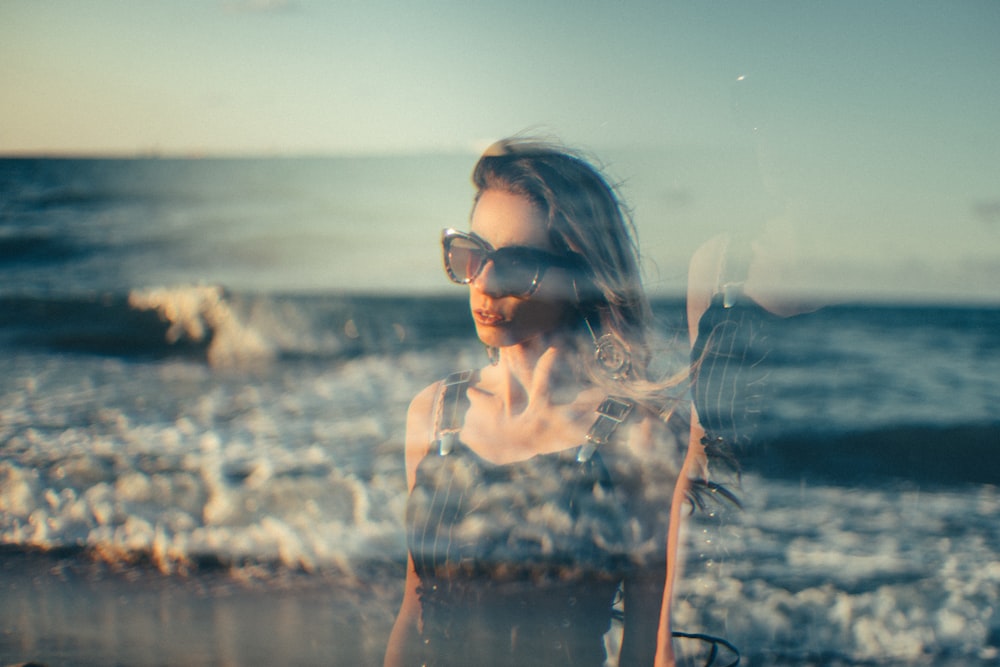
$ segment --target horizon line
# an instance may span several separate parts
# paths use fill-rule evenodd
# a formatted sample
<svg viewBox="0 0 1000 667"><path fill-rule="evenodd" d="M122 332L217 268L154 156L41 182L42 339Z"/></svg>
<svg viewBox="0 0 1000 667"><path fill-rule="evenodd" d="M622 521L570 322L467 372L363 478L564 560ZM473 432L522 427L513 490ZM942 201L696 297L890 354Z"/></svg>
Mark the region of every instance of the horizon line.
<svg viewBox="0 0 1000 667"><path fill-rule="evenodd" d="M275 150L271 151L257 150L164 150L154 149L129 151L125 150L66 150L62 149L48 150L0 150L0 159L192 159L259 159L270 158L281 159L328 158L402 157L436 155L475 156L476 152L454 148L428 148L422 149L346 150L342 151L332 150L294 151Z"/></svg>
<svg viewBox="0 0 1000 667"><path fill-rule="evenodd" d="M0 148L0 159L155 159L290 158L322 158L397 157L436 155L478 156L493 142L484 140L472 142L406 147L397 146L378 148L234 148L162 148L158 147L85 149L69 148ZM629 142L607 144L565 143L571 148L590 153L674 150L682 148L697 148L710 150L718 146L712 142L696 142L672 141L663 143L645 144Z"/></svg>

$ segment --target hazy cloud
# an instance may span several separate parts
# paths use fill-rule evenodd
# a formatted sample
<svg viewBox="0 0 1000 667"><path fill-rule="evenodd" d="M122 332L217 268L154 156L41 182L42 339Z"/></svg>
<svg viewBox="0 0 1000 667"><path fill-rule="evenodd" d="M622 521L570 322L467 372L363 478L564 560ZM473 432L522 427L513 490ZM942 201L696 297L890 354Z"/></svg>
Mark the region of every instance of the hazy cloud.
<svg viewBox="0 0 1000 667"><path fill-rule="evenodd" d="M275 13L293 11L298 9L298 3L294 0L222 0L221 4L222 8L228 12L241 13Z"/></svg>
<svg viewBox="0 0 1000 667"><path fill-rule="evenodd" d="M973 213L977 219L989 225L1000 225L1000 199L984 200L973 203Z"/></svg>

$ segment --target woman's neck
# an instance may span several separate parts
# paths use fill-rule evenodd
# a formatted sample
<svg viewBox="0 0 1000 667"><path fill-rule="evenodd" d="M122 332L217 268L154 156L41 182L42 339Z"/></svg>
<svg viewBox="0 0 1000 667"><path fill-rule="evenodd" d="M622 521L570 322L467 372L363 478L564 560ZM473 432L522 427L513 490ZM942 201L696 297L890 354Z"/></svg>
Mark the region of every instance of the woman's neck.
<svg viewBox="0 0 1000 667"><path fill-rule="evenodd" d="M513 346L501 348L498 365L485 369L483 378L491 393L501 400L508 415L518 414L532 408L543 408L548 405L571 402L583 387L569 359L568 341L564 338L538 337Z"/></svg>

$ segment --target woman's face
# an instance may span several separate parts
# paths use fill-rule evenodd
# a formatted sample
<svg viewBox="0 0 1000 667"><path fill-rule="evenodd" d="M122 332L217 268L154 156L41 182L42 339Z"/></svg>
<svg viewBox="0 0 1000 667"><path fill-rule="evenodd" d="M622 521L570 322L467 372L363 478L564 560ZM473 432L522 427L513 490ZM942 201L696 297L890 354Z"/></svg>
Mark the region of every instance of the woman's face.
<svg viewBox="0 0 1000 667"><path fill-rule="evenodd" d="M572 277L562 268L548 268L543 274L536 290L528 297L513 296L503 293L495 278L494 267L491 260L470 284L470 306L478 335L484 344L494 347L504 347L518 344L550 332L566 324L571 308L573 290ZM549 241L544 218L539 210L525 197L498 190L485 190L480 196L472 214L471 231L497 249L509 246L520 246L555 252Z"/></svg>

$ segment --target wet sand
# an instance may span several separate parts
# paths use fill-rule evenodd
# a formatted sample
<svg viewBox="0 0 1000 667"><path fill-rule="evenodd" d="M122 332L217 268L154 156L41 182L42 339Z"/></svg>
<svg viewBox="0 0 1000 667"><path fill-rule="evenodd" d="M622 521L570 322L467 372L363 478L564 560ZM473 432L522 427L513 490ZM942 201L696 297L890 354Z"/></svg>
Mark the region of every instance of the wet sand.
<svg viewBox="0 0 1000 667"><path fill-rule="evenodd" d="M32 662L54 667L58 665L379 665L396 607L395 586L337 586L337 582L311 575L291 575L264 585L247 575L242 582L223 571L168 577L145 565L117 569L72 557L0 550L0 666Z"/></svg>
<svg viewBox="0 0 1000 667"><path fill-rule="evenodd" d="M401 594L402 567L386 566L361 578L326 575L262 572L259 568L231 571L209 566L189 575L165 575L147 564L110 566L87 558L78 551L70 554L38 553L0 547L0 667L29 663L46 666L200 666L287 665L379 666ZM838 652L809 654L799 650L775 650L762 641L757 647L733 637L744 653L740 665L779 667L843 667L873 663L853 660ZM695 639L676 639L679 665L692 667L729 665L734 655L722 646L715 662L711 662L711 645ZM993 657L972 658L968 655L927 655L916 660L888 659L877 661L885 667L934 664L943 667L985 666L995 664Z"/></svg>

